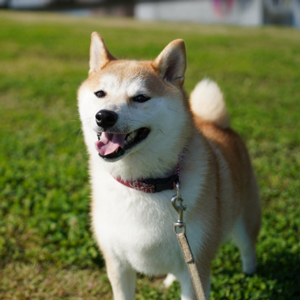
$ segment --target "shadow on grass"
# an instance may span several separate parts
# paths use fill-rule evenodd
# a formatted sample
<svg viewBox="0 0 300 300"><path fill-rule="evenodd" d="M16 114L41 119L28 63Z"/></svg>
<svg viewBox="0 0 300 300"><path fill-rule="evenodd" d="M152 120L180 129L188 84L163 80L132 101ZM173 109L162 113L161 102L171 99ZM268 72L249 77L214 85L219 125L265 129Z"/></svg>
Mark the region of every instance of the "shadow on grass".
<svg viewBox="0 0 300 300"><path fill-rule="evenodd" d="M226 244L222 249L231 260L227 260L224 256L219 255L214 262L214 269L215 273L212 277L211 299L216 300L224 299L241 300L292 300L300 300L300 254L292 254L289 248L275 251L271 248L258 251L258 261L257 272L253 276L249 276L242 274L241 269L242 265L240 260L239 253L233 244Z"/></svg>
<svg viewBox="0 0 300 300"><path fill-rule="evenodd" d="M285 299L293 300L300 299L300 254L296 255L290 253L286 251L273 254L274 255L269 254L267 260L258 264L257 276L264 278L266 283L268 284L267 288L269 291L269 299L276 300L287 300Z"/></svg>

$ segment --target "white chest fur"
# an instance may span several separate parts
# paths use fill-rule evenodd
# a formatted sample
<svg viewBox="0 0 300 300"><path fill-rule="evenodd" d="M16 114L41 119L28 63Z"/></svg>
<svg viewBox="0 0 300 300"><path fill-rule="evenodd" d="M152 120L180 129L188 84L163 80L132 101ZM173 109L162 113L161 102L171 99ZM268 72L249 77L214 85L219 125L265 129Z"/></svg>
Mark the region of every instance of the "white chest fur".
<svg viewBox="0 0 300 300"><path fill-rule="evenodd" d="M176 219L176 213L171 204L170 200L175 191L165 191L158 194L148 194L133 190L120 184L111 177L109 180L106 179L105 183L94 186L93 208L92 212L93 224L97 239L102 247L111 254L123 261L127 261L137 271L152 275L169 273L171 267L176 269L176 257L180 256L180 250L178 246L176 237L173 232L173 224Z"/></svg>
<svg viewBox="0 0 300 300"><path fill-rule="evenodd" d="M107 171L103 169L98 157L94 158L91 168L93 196L92 219L94 231L101 248L121 261L125 261L130 264L132 268L140 272L152 275L171 273L177 273L184 265L180 248L176 236L173 231L173 225L177 218L177 213L170 202L176 191L172 190L152 194L148 194L128 188L115 180ZM185 203L188 208L184 215L184 219L188 226L187 235L192 238L190 243L192 250L200 249L205 230L202 219L194 216L193 210L204 184L199 180L206 171L205 165L195 167L195 159L185 159L185 168L183 165L181 171L182 187L181 192L185 199Z"/></svg>
<svg viewBox="0 0 300 300"><path fill-rule="evenodd" d="M123 185L118 182L111 176L105 172L94 169L92 182L93 190L92 221L96 237L102 249L103 249L121 261L125 261L131 265L131 267L140 272L147 274L154 275L170 273L177 273L184 265L181 252L176 236L173 231L173 225L177 218L177 213L172 206L171 199L175 192L174 190L159 192L161 193L148 194L134 190ZM187 196L185 203L188 207L184 217L188 227L187 235L198 238L191 240L191 249L199 249L203 234L203 224L201 219L190 218L195 202L201 186L198 180L197 185L190 180L186 182L183 177L183 181L185 188L181 190L183 195Z"/></svg>

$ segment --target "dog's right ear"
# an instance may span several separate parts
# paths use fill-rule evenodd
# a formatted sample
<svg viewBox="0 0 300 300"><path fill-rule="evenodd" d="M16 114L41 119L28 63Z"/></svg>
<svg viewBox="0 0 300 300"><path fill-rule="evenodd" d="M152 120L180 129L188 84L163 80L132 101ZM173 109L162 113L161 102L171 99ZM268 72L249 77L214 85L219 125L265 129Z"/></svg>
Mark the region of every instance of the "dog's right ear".
<svg viewBox="0 0 300 300"><path fill-rule="evenodd" d="M93 32L91 36L90 55L90 59L89 64L90 68L89 73L97 72L101 70L108 62L112 60L116 60L116 59L107 49L103 39L102 38L97 32Z"/></svg>

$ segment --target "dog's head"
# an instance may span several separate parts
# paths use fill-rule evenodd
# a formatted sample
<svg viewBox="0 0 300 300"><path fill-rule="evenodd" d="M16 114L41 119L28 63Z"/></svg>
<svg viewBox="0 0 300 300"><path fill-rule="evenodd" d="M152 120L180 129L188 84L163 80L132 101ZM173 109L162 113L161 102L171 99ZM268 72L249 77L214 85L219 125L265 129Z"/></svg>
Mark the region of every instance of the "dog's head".
<svg viewBox="0 0 300 300"><path fill-rule="evenodd" d="M118 60L108 51L102 38L98 33L93 33L90 50L90 69L88 78L81 86L78 93L79 103L79 110L86 142L90 152L97 153L104 161L115 162L131 158L132 161L137 162L141 159L151 159L165 155L169 158L178 156L184 142L185 131L189 125L189 113L188 102L183 89L183 85L186 66L186 59L185 46L183 40L176 40L167 45L154 61L138 61Z"/></svg>

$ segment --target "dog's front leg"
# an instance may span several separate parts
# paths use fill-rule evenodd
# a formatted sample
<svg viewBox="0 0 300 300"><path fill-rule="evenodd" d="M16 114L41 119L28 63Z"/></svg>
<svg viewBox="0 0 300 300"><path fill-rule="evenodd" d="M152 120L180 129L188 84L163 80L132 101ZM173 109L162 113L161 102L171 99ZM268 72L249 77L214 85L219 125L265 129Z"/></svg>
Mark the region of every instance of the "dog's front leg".
<svg viewBox="0 0 300 300"><path fill-rule="evenodd" d="M112 287L113 292L114 300L134 300L135 289L136 273L128 264L120 262L116 259L106 259L106 263L108 276Z"/></svg>

